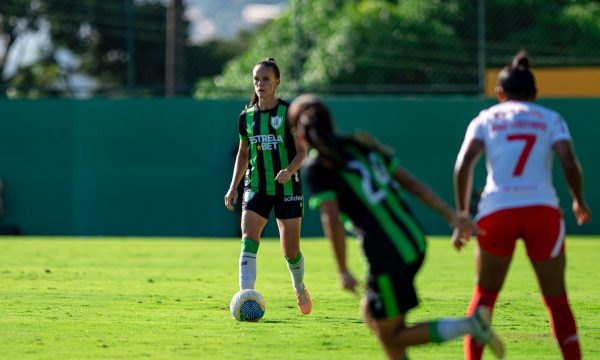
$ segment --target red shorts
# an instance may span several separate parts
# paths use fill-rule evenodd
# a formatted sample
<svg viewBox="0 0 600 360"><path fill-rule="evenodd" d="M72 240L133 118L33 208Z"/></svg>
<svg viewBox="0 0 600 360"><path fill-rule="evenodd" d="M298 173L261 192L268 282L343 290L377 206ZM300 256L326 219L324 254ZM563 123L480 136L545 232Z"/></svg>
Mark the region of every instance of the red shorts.
<svg viewBox="0 0 600 360"><path fill-rule="evenodd" d="M513 254L516 242L519 238L523 239L529 258L533 260L547 260L555 257L564 252L565 228L562 213L559 209L547 206L532 206L526 207L506 209L497 211L482 218L476 223L482 231L477 236L480 247L496 256L509 256Z"/></svg>

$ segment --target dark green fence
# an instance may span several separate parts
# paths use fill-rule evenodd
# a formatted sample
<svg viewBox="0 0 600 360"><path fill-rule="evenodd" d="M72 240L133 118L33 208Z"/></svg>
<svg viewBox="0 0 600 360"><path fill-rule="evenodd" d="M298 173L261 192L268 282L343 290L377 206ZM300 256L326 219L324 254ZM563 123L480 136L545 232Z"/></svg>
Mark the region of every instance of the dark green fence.
<svg viewBox="0 0 600 360"><path fill-rule="evenodd" d="M63 235L215 236L236 236L240 230L238 217L223 207L223 197L229 185L237 142L237 118L244 101L199 101L181 99L177 100L80 100L0 101L0 176L4 180L6 213L0 224L18 224L25 234ZM420 178L426 181L446 199L452 202L452 172L455 158L468 121L493 101L471 98L334 98L328 99L340 130L345 132L360 129L372 132L383 142L393 146L404 165ZM595 143L600 136L600 99L565 99L539 101L563 113L569 124L585 173L587 197L593 209L600 207L600 189L594 185L600 181L599 156ZM566 215L568 231L572 233L600 233L600 222L595 220L585 227L577 227L570 212L570 203L561 172L555 170L555 179ZM449 234L449 228L429 210L414 202L413 207L430 233ZM317 213L307 211L303 229L304 236L321 235ZM480 163L476 185L484 184L483 167ZM276 235L275 227L270 225L265 235Z"/></svg>

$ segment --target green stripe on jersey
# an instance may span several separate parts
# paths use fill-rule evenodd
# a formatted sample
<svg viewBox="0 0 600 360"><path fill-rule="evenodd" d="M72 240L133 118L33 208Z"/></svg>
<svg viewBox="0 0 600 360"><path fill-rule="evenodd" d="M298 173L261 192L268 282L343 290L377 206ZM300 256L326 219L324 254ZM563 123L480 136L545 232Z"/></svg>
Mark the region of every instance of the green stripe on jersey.
<svg viewBox="0 0 600 360"><path fill-rule="evenodd" d="M250 182L253 191L257 191L259 184L259 177L257 163L258 153L257 155L256 145L249 143L250 151L250 159L249 159L251 167ZM246 110L246 118L248 137L250 139L254 136L254 132L255 112L255 107L253 106Z"/></svg>
<svg viewBox="0 0 600 360"><path fill-rule="evenodd" d="M388 167L388 169L390 173L393 177L393 174L400 165L400 161L397 158L393 157Z"/></svg>
<svg viewBox="0 0 600 360"><path fill-rule="evenodd" d="M416 243L418 248L421 253L425 251L426 245L425 238L423 232L416 222L413 216L406 212L404 208L401 205L399 200L395 195L400 193L392 189L390 182L394 180L391 174L389 174L389 179L387 184L378 183L386 188L387 195L385 200L389 207L394 213L394 215L402 221L407 227ZM389 171L385 166L385 160L381 154L377 153L373 153L376 158L381 172L385 169ZM393 161L390 167L395 163Z"/></svg>
<svg viewBox="0 0 600 360"><path fill-rule="evenodd" d="M345 213L344 212L340 212L338 217L341 222L343 225L345 230L349 232L349 233L353 233L355 229L354 230L354 225L352 221L349 216Z"/></svg>
<svg viewBox="0 0 600 360"><path fill-rule="evenodd" d="M289 164L288 159L288 153L285 144L286 113L287 109L286 107L280 104L278 107L277 116L283 119L282 123L276 130L276 137L278 140L281 136L282 142L277 144L280 160L281 165L281 169L286 169ZM293 181L291 177L290 180L283 185L284 191L284 195L293 195Z"/></svg>
<svg viewBox="0 0 600 360"><path fill-rule="evenodd" d="M418 256L415 250L412 246L404 233L395 223L388 212L379 203L373 204L367 199L362 187L362 183L358 174L344 171L340 174L348 184L355 194L363 203L375 218L388 237L394 244L401 256L407 264L411 264L416 260Z"/></svg>
<svg viewBox="0 0 600 360"><path fill-rule="evenodd" d="M413 216L407 213L401 205L398 198L395 195L400 193L392 188L390 182L395 181L388 172L387 179L380 179L386 181L386 183L381 182L378 175L376 176L372 161L365 158L363 154L354 148L348 150L362 162L366 164L370 164L373 166L367 166L371 177L378 185L386 190L386 197L382 201L386 202L393 213L407 228L415 242L420 252L424 252L426 245L425 237L421 229L416 222ZM376 152L372 152L380 172L388 170L385 165L385 160L382 155Z"/></svg>
<svg viewBox="0 0 600 360"><path fill-rule="evenodd" d="M366 165L366 169L368 169L371 179L375 179L376 182L379 187L386 187L386 186L390 179L387 173L376 176L374 166L378 166L379 173L382 173L386 169L384 160L381 155L375 152L371 152L369 155L375 156L376 165L371 160L366 158L363 153L359 151L355 148L349 148L348 151L362 163ZM380 176L386 176L386 178L380 181ZM385 183L381 181L387 181Z"/></svg>
<svg viewBox="0 0 600 360"><path fill-rule="evenodd" d="M396 301L390 277L386 273L377 277L377 281L379 289L382 299L386 315L389 318L397 316L400 314Z"/></svg>
<svg viewBox="0 0 600 360"><path fill-rule="evenodd" d="M407 227L416 243L418 248L421 253L425 251L426 245L425 236L418 224L416 222L415 218L410 214L401 206L399 198L400 194L400 191L393 188L390 182L386 184L381 184L386 187L388 195L385 200L389 207L394 213L394 215L402 221ZM390 173L390 181L395 181L393 178L393 173L389 170L396 169L399 165L399 161L394 158L387 169ZM385 160L379 153L374 153L382 169L385 168Z"/></svg>
<svg viewBox="0 0 600 360"><path fill-rule="evenodd" d="M262 158L263 156L264 165L266 188L266 195L276 195L275 184L275 177L273 165L272 152L270 151L266 151L261 148ZM261 135L269 135L269 121L270 119L269 112L261 113L260 120Z"/></svg>
<svg viewBox="0 0 600 360"><path fill-rule="evenodd" d="M390 208L394 213L407 227L416 243L419 250L422 254L425 250L426 246L425 236L421 229L416 222L413 216L406 212L404 208L401 205L399 199L392 195L387 197L386 201Z"/></svg>

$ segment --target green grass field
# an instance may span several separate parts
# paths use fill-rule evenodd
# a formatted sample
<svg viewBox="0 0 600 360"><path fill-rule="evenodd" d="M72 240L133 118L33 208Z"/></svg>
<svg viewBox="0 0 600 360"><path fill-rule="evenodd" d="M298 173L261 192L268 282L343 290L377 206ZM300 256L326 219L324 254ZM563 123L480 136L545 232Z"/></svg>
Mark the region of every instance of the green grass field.
<svg viewBox="0 0 600 360"><path fill-rule="evenodd" d="M322 239L304 239L302 246L306 261L306 283L314 302L313 314L301 316L296 308L289 275L277 241L264 239L259 252L257 288L266 300L267 312L260 323L237 323L229 314L229 300L237 290L237 268L239 241L235 239L42 238L26 237L9 237L0 239L0 359L339 359L384 359L383 352L358 315L358 299L339 289L329 244ZM494 324L506 343L508 359L561 359L551 336L547 318L530 266L519 246L504 290L498 302ZM456 253L445 238L431 237L428 257L417 281L422 304L408 319L412 322L444 316L462 316L470 299L474 275L473 243L463 253ZM568 239L568 284L571 302L578 321L584 356L589 359L600 359L600 282L597 275L600 271L600 237L572 237ZM411 349L411 359L462 359L462 341L455 341L441 345L429 345ZM357 275L363 272L356 242L349 245L351 265Z"/></svg>

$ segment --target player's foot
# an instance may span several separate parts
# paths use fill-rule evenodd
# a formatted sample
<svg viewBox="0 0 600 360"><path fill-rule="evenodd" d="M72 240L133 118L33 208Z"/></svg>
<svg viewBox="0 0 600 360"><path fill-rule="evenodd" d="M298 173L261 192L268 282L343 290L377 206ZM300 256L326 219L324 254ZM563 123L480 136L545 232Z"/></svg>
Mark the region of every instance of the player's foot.
<svg viewBox="0 0 600 360"><path fill-rule="evenodd" d="M305 287L303 290L299 291L295 290L295 296L297 300L297 305L299 309L302 314L306 315L310 313L312 309L312 302L308 292Z"/></svg>
<svg viewBox="0 0 600 360"><path fill-rule="evenodd" d="M490 322L490 315L489 308L483 306L479 306L473 315L469 318L471 323L472 332L471 334L474 339L484 345L487 345L497 358L502 359L504 358L504 346L501 339L497 336L491 327Z"/></svg>

